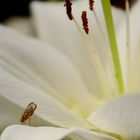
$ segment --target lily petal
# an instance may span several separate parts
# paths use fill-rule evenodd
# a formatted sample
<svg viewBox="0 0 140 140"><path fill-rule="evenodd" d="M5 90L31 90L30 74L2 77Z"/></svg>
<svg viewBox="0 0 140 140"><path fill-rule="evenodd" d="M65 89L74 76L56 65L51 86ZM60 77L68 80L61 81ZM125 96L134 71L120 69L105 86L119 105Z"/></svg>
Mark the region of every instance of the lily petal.
<svg viewBox="0 0 140 140"><path fill-rule="evenodd" d="M139 14L138 14L140 11L140 1L137 1L137 2L133 8L132 10L130 22L131 38L131 56L132 54L131 59L132 59L130 63L131 63L130 66L130 76L129 74L130 78L129 81L128 90L134 92L132 91L136 91L140 92L140 85L139 87L140 79L140 72L139 74L140 68L140 63L139 59L140 53L140 28L139 24L140 26L140 21Z"/></svg>
<svg viewBox="0 0 140 140"><path fill-rule="evenodd" d="M129 94L118 97L113 99L109 102L104 105L98 109L90 116L88 120L93 124L98 127L98 128L103 130L109 132L119 135L125 140L139 140L140 138L140 122L139 120L140 116L140 112L139 108L140 104L140 95L139 93L135 93L133 94Z"/></svg>
<svg viewBox="0 0 140 140"><path fill-rule="evenodd" d="M9 29L5 28L2 25L0 28L0 88L0 95L5 98L9 100L19 106L25 108L29 102L34 101L41 107L36 111L37 115L46 120L57 125L61 125L66 127L75 126L83 127L83 126L89 126L84 120L77 115L71 110L76 110L84 115L86 109L87 113L94 109L96 100L89 94L80 77L78 73L72 64L63 54L48 46L47 45L21 35ZM67 107L62 104L64 103ZM57 100L59 98L60 102Z"/></svg>
<svg viewBox="0 0 140 140"><path fill-rule="evenodd" d="M128 70L127 64L129 63L130 67L129 69L131 69L130 72L131 73L133 73L129 80L132 80L130 82L127 90L130 91L138 91L140 90L139 87L139 80L137 83L136 79L138 78L138 74L140 72L134 71L138 69L138 65L140 64L136 64L137 59L140 59L138 58L137 57L137 52L139 51L139 47L138 45L140 38L140 25L139 27L140 21L139 15L140 7L140 1L137 1L132 8L130 12L130 45L130 52L131 58L127 58L128 53L127 51L128 47L126 43L127 43L126 32L126 21L125 17L123 23L122 21L122 26L119 27L122 27L118 29L117 36L118 43L119 53L121 64L123 74L125 81L124 79L125 84L128 84L128 80L126 77L127 76L126 73ZM130 60L129 61L129 62L126 61ZM136 74L136 76L134 76L135 74Z"/></svg>
<svg viewBox="0 0 140 140"><path fill-rule="evenodd" d="M74 126L81 127L89 127L88 123L81 118L77 116L74 112L70 110L58 101L53 98L39 89L36 88L22 81L11 75L7 72L3 70L0 68L0 94L1 100L4 100L1 98L4 98L10 101L9 103L4 102L4 104L1 109L3 113L1 117L0 116L1 121L2 121L6 122L4 127L9 124L18 123L21 116L23 112L26 107L30 102L34 102L37 104L38 108L35 112L35 114L44 120L44 125L50 124L57 125L65 127L70 127ZM36 122L36 118L35 120L33 119L32 124L36 125L40 124L38 123L39 121ZM5 118L5 117L9 112L10 114L9 118ZM15 110L13 106L15 106L15 105L19 107L15 107L19 110ZM21 111L21 107L23 108ZM7 106L7 108L4 107ZM11 110L10 112L8 111ZM11 119L14 118L13 120ZM14 120L17 119L16 121Z"/></svg>
<svg viewBox="0 0 140 140"><path fill-rule="evenodd" d="M4 22L4 26L5 25L18 31L24 34L31 36L35 36L35 34L33 26L31 20L29 18L17 17L12 17L9 19L5 21L7 22Z"/></svg>
<svg viewBox="0 0 140 140"><path fill-rule="evenodd" d="M109 136L104 135L99 133L86 130L82 129L67 129L63 128L47 127L31 127L27 126L13 125L14 126L10 126L7 128L5 130L2 134L1 136L1 140L26 140L45 140L61 140L65 138L67 139L68 137L72 139L73 140L92 140L94 139L99 140L118 140L114 138Z"/></svg>
<svg viewBox="0 0 140 140"><path fill-rule="evenodd" d="M20 79L38 88L41 88L44 92L51 93L51 96L53 96L61 101L71 108L81 113L85 116L95 108L97 100L96 99L88 90L83 79L82 80L81 74L77 70L71 61L62 53L51 47L46 44L44 44L30 38L25 37L3 27L1 27L0 30L0 45L0 54L1 66L5 68L8 71L13 74ZM86 98L86 103L85 101Z"/></svg>

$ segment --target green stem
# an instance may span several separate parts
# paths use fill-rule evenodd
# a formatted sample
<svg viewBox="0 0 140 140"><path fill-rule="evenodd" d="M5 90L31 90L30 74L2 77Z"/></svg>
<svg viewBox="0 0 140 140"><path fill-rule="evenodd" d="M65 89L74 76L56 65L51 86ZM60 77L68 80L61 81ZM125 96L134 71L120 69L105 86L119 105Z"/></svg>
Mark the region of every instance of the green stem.
<svg viewBox="0 0 140 140"><path fill-rule="evenodd" d="M107 30L109 39L110 46L112 54L113 62L115 71L116 81L117 79L118 90L121 95L123 91L124 93L124 87L122 74L121 69L119 57L118 51L116 38L115 33L113 21L111 7L110 0L101 0L104 14L106 25Z"/></svg>

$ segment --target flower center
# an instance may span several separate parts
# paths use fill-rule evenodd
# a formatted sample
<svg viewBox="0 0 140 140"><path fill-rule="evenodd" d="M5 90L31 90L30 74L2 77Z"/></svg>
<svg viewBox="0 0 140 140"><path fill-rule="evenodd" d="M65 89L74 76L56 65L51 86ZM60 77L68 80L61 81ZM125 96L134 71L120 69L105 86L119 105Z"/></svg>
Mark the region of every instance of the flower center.
<svg viewBox="0 0 140 140"><path fill-rule="evenodd" d="M112 15L110 0L101 0L101 2L103 10L106 26L108 37L110 48L111 53L112 55L111 56L114 68L112 76L112 80L110 80L105 71L102 64L101 59L95 46L93 39L91 38L90 31L88 25L88 23L87 12L85 11L82 12L82 16L83 28L86 34L87 35L84 34L75 18L73 14L72 13L72 2L71 4L70 0L65 0L65 3L67 14L70 20L74 21L74 22L78 29L81 35L84 39L85 46L89 47L88 48L92 53L93 62L95 66L99 80L101 84L104 94L107 95L110 93L114 95L116 92L120 94L121 94L125 91L123 75L122 76L122 71L120 63L119 52L118 54L118 49L115 32L113 20ZM129 53L130 55L130 39L129 20L129 2L128 0L124 0L126 1L126 12L127 30L127 34L126 32L127 38L127 42L128 50L127 54L128 58L130 58ZM89 0L89 9L94 12L93 13L97 23L98 23L98 27L100 31L101 36L105 41L104 33L102 29L102 25L100 23L97 15L94 9L94 0Z"/></svg>

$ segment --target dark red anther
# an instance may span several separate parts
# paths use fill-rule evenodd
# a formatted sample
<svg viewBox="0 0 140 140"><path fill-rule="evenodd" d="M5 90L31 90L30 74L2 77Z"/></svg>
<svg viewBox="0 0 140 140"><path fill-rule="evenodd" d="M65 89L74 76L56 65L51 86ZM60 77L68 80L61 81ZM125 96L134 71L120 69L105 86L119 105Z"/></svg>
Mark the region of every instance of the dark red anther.
<svg viewBox="0 0 140 140"><path fill-rule="evenodd" d="M72 4L70 0L65 0L65 2L64 6L66 7L66 11L69 19L72 20L73 19L72 10Z"/></svg>
<svg viewBox="0 0 140 140"><path fill-rule="evenodd" d="M92 12L94 8L94 0L89 0L89 7Z"/></svg>
<svg viewBox="0 0 140 140"><path fill-rule="evenodd" d="M89 32L88 21L87 17L87 13L88 12L84 11L82 13L81 19L82 17L83 28L85 31L87 35Z"/></svg>

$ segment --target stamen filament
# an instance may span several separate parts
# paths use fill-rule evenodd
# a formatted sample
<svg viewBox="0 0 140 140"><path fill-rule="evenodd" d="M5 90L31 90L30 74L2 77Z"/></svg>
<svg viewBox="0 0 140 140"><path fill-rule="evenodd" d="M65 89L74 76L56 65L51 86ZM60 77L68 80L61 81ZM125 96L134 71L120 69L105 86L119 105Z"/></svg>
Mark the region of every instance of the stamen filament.
<svg viewBox="0 0 140 140"><path fill-rule="evenodd" d="M129 6L129 1L127 0L125 0L126 10L126 41L128 42L126 42L128 54L129 55L130 55L130 24L129 15L130 11ZM128 56L128 57L129 57L129 56Z"/></svg>
<svg viewBox="0 0 140 140"><path fill-rule="evenodd" d="M111 84L104 70L103 65L101 61L95 46L94 43L94 42L91 38L89 34L88 20L87 16L87 12L85 11L83 11L81 16L83 25L83 28L85 32L85 37L87 44L86 46L88 47L90 53L91 51L92 55L92 59L95 66L96 71L100 82L102 87L103 91L104 92L106 97L111 94L108 93L112 93L112 89Z"/></svg>
<svg viewBox="0 0 140 140"><path fill-rule="evenodd" d="M77 28L81 36L83 37L83 33L80 26L79 25L77 21L73 15L73 21Z"/></svg>
<svg viewBox="0 0 140 140"><path fill-rule="evenodd" d="M110 93L111 94L113 93L113 89L111 85L110 81L106 74L104 70L103 65L101 61L99 56L98 55L96 48L93 41L91 40L89 35L85 36L85 35L81 29L81 28L78 23L74 17L72 13L72 9L71 6L72 4L70 0L65 0L65 5L63 6L66 6L66 11L69 19L73 21L77 28L79 32L83 38L85 45L86 46L88 46L89 52L92 52L93 63L94 63L98 76L100 82L103 90L106 97L110 97ZM85 31L87 35L89 33L88 22L87 15L86 11L83 11L82 14L83 28Z"/></svg>
<svg viewBox="0 0 140 140"><path fill-rule="evenodd" d="M130 65L131 61L131 56L130 51L131 53L130 42L131 44L130 37L130 25L129 12L130 14L129 0L125 0L125 4L126 14L126 39L127 53L127 73L126 71L127 77L126 75L127 79L127 86L128 88L130 83L129 82L131 77L130 76L130 70L131 68L130 67L131 63Z"/></svg>
<svg viewBox="0 0 140 140"><path fill-rule="evenodd" d="M90 53L91 52L92 53L92 57L93 63L96 69L99 80L101 84L103 90L106 97L110 97L110 93L112 96L114 93L113 88L112 88L109 80L104 70L103 65L101 61L95 46L89 34L85 34L78 23L74 17L73 15L73 21L76 26L78 31L79 31L80 34L83 39L83 42L88 49Z"/></svg>
<svg viewBox="0 0 140 140"><path fill-rule="evenodd" d="M103 39L105 40L105 36L101 25L95 10L92 11L98 26L98 27Z"/></svg>
<svg viewBox="0 0 140 140"><path fill-rule="evenodd" d="M73 19L74 23L76 26L83 39L83 43L84 43L86 47L88 47L89 52L93 53L92 54L92 57L93 63L95 66L99 80L101 84L103 90L106 97L110 97L110 93L112 96L113 91L111 87L111 85L107 76L104 70L102 63L98 54L95 46L92 40L89 35L84 33L83 31L74 17L73 15Z"/></svg>
<svg viewBox="0 0 140 140"><path fill-rule="evenodd" d="M117 46L117 42L116 39L114 26L113 21L112 15L111 8L110 0L101 0L102 5L105 19L107 31L108 33L109 41L112 54L113 61L115 73L116 78L118 87L118 91L121 95L122 93L123 91L124 93L124 86L123 79L122 75L120 62L118 50Z"/></svg>
<svg viewBox="0 0 140 140"><path fill-rule="evenodd" d="M125 3L126 7L126 32L127 42L128 52L130 51L130 24L129 15L130 11L129 4L129 0L125 0L126 4ZM129 54L130 53L128 53L128 54Z"/></svg>
<svg viewBox="0 0 140 140"><path fill-rule="evenodd" d="M94 17L98 27L100 33L100 37L102 41L103 43L104 41L104 46L106 46L106 53L105 51L106 55L107 53L108 61L111 61L109 62L113 64L113 63L111 59L110 60L111 56L111 53L110 48L107 47L107 42L105 34L103 30L99 19L97 15L94 7L94 2L95 4L94 0L89 0L89 7L90 11L92 11ZM117 84L116 79L114 75L114 71L112 74L113 74L112 77L112 79L110 79L111 81L112 88L114 92L115 95L117 93L114 91L117 91Z"/></svg>
<svg viewBox="0 0 140 140"><path fill-rule="evenodd" d="M94 44L94 43L91 38L90 35L87 35L87 41L88 45L86 45L88 48L91 53L92 51L92 59L95 66L96 71L101 84L103 90L106 97L111 97L109 96L115 94L112 86L111 85L109 78L108 79L107 75L104 70L103 65L101 61L98 53Z"/></svg>
<svg viewBox="0 0 140 140"><path fill-rule="evenodd" d="M111 54L110 50L107 46L107 42L105 34L102 27L99 19L97 15L95 10L93 8L93 11L92 11L95 18L95 20L97 23L99 31L101 36L101 39L104 43L105 48L106 46L106 51L108 59L111 58ZM113 92L114 90L114 94L117 94L115 92L117 88L116 85L117 85L116 82L116 78L114 78L114 72L112 76L113 77L112 82L112 89L114 89ZM111 61L109 62L113 64L112 60L108 60Z"/></svg>

